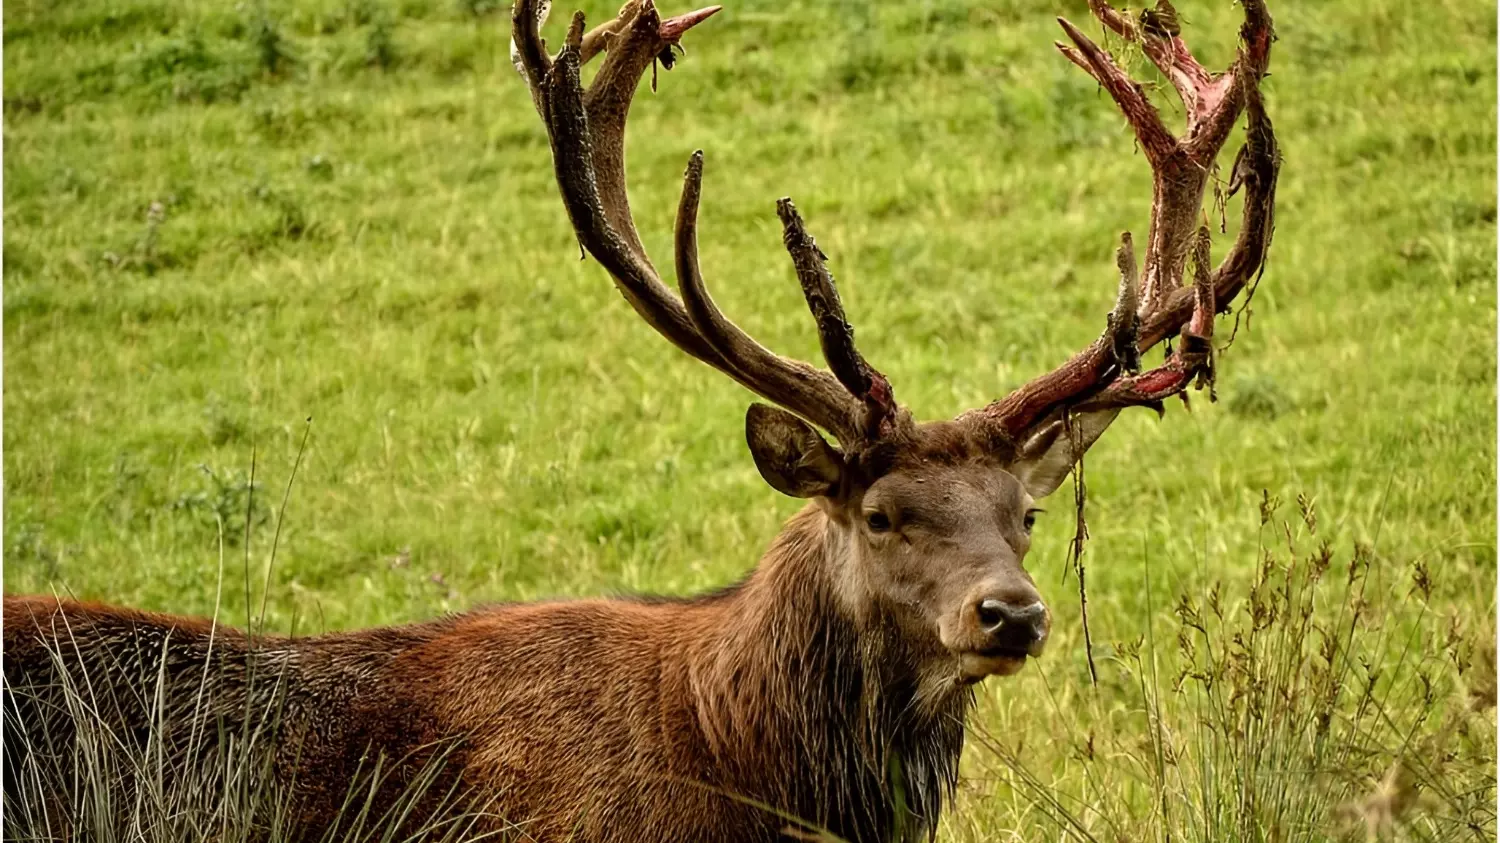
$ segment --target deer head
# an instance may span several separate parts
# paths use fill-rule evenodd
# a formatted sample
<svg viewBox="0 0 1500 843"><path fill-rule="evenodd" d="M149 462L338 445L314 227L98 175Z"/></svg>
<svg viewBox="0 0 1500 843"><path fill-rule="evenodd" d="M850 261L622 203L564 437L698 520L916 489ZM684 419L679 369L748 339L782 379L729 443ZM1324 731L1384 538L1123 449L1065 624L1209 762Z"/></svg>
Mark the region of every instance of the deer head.
<svg viewBox="0 0 1500 843"><path fill-rule="evenodd" d="M651 0L629 0L615 19L585 34L582 13L573 18L563 50L551 56L537 33L548 4L519 0L514 8L512 53L549 131L557 182L581 246L611 274L619 290L641 316L673 344L770 402L749 407L745 432L756 467L773 489L810 500L827 515L828 581L834 583L848 617L897 624L907 645L964 683L1014 671L1046 645L1051 617L1024 566L1037 502L1051 494L1123 407L1154 407L1193 384L1212 385L1214 320L1258 271L1270 244L1278 152L1257 88L1268 62L1272 31L1262 0L1244 0L1243 49L1225 74L1209 74L1175 32L1165 5L1138 23L1096 0L1090 6L1107 28L1139 45L1173 84L1187 109L1187 128L1180 137L1170 133L1142 91L1102 50L1067 21L1060 21L1072 44L1058 47L1111 94L1133 127L1154 174L1155 188L1143 272L1139 272L1129 233L1121 237L1117 299L1100 338L1057 368L988 405L950 420L920 423L896 401L889 381L861 356L823 256L789 198L777 202L786 245L817 328L827 370L789 359L765 348L724 316L709 294L698 263L696 219L703 175L702 152L690 156L676 222L674 259L679 295L669 291L642 246L628 205L624 161L625 122L641 75L659 59L670 68L677 39L720 7L662 20ZM1216 159L1242 109L1249 115L1248 139L1233 167L1230 191L1246 188L1242 225L1228 254L1214 267L1201 202ZM1176 338L1161 365L1142 372L1141 357L1157 344ZM602 53L604 64L586 90L580 82L580 67Z"/></svg>

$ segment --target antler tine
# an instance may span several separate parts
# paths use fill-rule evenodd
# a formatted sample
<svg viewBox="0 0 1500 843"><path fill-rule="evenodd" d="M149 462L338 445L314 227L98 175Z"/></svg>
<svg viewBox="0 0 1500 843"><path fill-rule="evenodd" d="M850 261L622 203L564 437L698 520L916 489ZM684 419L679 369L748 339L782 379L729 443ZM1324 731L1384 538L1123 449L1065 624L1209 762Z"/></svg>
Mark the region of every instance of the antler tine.
<svg viewBox="0 0 1500 843"><path fill-rule="evenodd" d="M1170 135L1142 91L1099 46L1065 20L1059 20L1073 45L1058 44L1060 52L1095 78L1110 93L1131 124L1153 171L1153 203L1146 252L1138 292L1134 280L1134 259L1128 234L1122 239L1120 295L1104 336L1055 370L1020 387L1000 401L965 416L996 428L1014 443L1066 412L1108 411L1134 405L1156 406L1194 381L1211 383L1213 316L1228 305L1263 264L1274 229L1274 195L1280 160L1275 138L1258 87L1268 65L1274 30L1263 0L1245 0L1241 50L1226 73L1212 76L1199 65L1176 30L1176 15L1168 0L1160 0L1155 10L1138 24L1102 0L1090 0L1090 9L1109 30L1139 44L1173 83L1187 107L1187 127L1182 139ZM1217 269L1209 270L1209 232L1199 224L1203 197L1216 157L1243 107L1248 115L1247 138L1231 173L1231 190L1245 189L1242 224L1235 243ZM1181 331L1182 340L1161 367L1134 375L1139 355ZM1183 289L1182 282L1190 255L1195 259L1195 284ZM1121 318L1124 307L1135 302L1138 322Z"/></svg>
<svg viewBox="0 0 1500 843"><path fill-rule="evenodd" d="M1240 229L1235 242L1213 274L1213 291L1219 308L1225 311L1251 278L1262 270L1274 233L1274 210L1276 187L1281 161L1278 145L1258 87L1250 85L1245 87L1247 124L1246 141L1238 153L1231 172L1229 191L1231 196L1242 188L1245 192ZM1140 342L1142 348L1148 348L1162 341L1187 319L1194 305L1194 295L1189 290L1178 290L1143 321ZM1249 67L1241 66L1241 73L1250 73Z"/></svg>
<svg viewBox="0 0 1500 843"><path fill-rule="evenodd" d="M545 49L545 43L538 35L539 28L550 16L551 0L518 0L513 9L512 21L513 33L510 49L512 63L531 87L534 97L538 98L538 110L543 110L539 98L541 81L552 62ZM581 65L586 65L594 58L605 51L610 41L621 28L623 20L618 16L582 34L579 50ZM684 30L698 21L694 19Z"/></svg>
<svg viewBox="0 0 1500 843"><path fill-rule="evenodd" d="M699 150L690 158L677 219L675 253L681 298L700 333L731 367L728 373L744 385L768 399L829 430L846 446L854 446L874 432L861 422L859 404L851 398L867 399L874 387L868 375L863 383L848 378L850 353L866 373L872 372L852 346L852 330L847 325L830 277L825 286L811 292L804 277L803 288L820 330L825 355L835 375L798 361L775 354L757 342L724 315L707 290L697 259L697 212L701 190L703 155ZM803 274L805 260L792 245L793 231L789 223L786 236L800 278ZM797 217L796 228L798 242L811 242ZM845 344L829 336L830 331L840 332ZM789 200L778 202L779 209L791 208ZM833 315L825 303L831 300ZM874 372L882 384L885 378Z"/></svg>
<svg viewBox="0 0 1500 843"><path fill-rule="evenodd" d="M829 430L848 448L862 443L893 410L889 387L853 350L851 335L829 278L816 298L803 283L836 375L770 352L723 316L707 292L697 265L696 216L701 194L702 155L696 152L689 163L678 213L675 258L683 300L679 301L666 287L641 244L629 206L625 177L624 146L626 117L640 77L685 32L720 9L716 6L661 21L651 0L628 0L617 19L585 33L582 14L574 16L563 50L550 59L536 29L544 16L536 0L518 0L512 18L515 62L533 86L533 93L550 135L557 181L581 246L607 269L628 302L652 327L684 351L720 370L756 393ZM605 61L587 91L581 86L580 66L602 48ZM827 331L840 323L845 340L830 339ZM865 381L846 379L847 372L867 372ZM824 313L837 313L831 322Z"/></svg>
<svg viewBox="0 0 1500 843"><path fill-rule="evenodd" d="M1117 265L1120 275L1116 306L1109 314L1107 332L1111 339L1110 346L1112 354L1124 371L1131 373L1139 371L1140 361L1138 348L1140 320L1139 315L1140 300L1139 281L1132 237L1128 231L1122 233L1120 246L1117 252Z"/></svg>
<svg viewBox="0 0 1500 843"><path fill-rule="evenodd" d="M1135 406L1150 406L1162 412L1162 400L1184 390L1195 378L1211 385L1213 378L1213 356L1212 335L1215 312L1215 298L1212 273L1209 268L1210 234L1205 225L1199 229L1194 251L1195 283L1191 291L1193 303L1190 319L1183 328L1179 347L1174 350L1163 365L1143 373L1115 380L1071 409L1075 412L1084 413Z"/></svg>
<svg viewBox="0 0 1500 843"><path fill-rule="evenodd" d="M1212 82L1212 76L1198 61L1181 37L1176 11L1170 0L1158 0L1154 8L1142 10L1139 22L1133 21L1126 15L1115 9L1105 0L1089 0L1089 9L1106 27L1125 40L1139 44L1149 59L1172 83L1190 114L1198 113L1199 105L1198 90Z"/></svg>
<svg viewBox="0 0 1500 843"><path fill-rule="evenodd" d="M1070 47L1059 42L1056 46L1064 56L1087 72L1108 91L1128 120L1141 142L1143 150L1153 165L1165 159L1176 147L1176 140L1166 128L1154 106L1148 101L1140 84L1131 79L1115 62L1111 56L1066 19L1059 17L1058 22L1076 46Z"/></svg>
<svg viewBox="0 0 1500 843"><path fill-rule="evenodd" d="M855 345L853 328L847 319L832 276L825 264L826 258L805 226L791 199L785 197L777 201L778 214L783 224L783 241L792 259L805 297L819 330L821 350L833 374L846 390L864 404L863 435L872 439L879 438L883 426L894 419L896 407L891 386L885 376L867 363Z"/></svg>
<svg viewBox="0 0 1500 843"><path fill-rule="evenodd" d="M1278 145L1258 87L1249 84L1245 87L1247 120L1246 143L1241 149L1232 168L1229 189L1230 196L1244 188L1245 193L1241 226L1235 242L1215 273L1215 290L1219 301L1230 302L1251 276L1262 268L1274 233L1274 212L1276 187L1281 161Z"/></svg>
<svg viewBox="0 0 1500 843"><path fill-rule="evenodd" d="M650 267L650 261L642 245L630 211L626 181L624 144L627 116L641 75L658 57L664 44L672 43L661 36L662 23L651 0L626 3L622 9L602 66L584 96L594 150L594 166L605 215L640 261ZM579 43L579 63L583 62L581 37ZM582 16L579 12L574 19L581 23Z"/></svg>
<svg viewBox="0 0 1500 843"><path fill-rule="evenodd" d="M601 190L596 164L599 158L590 129L591 125L579 76L583 18L577 14L570 29L566 45L555 60L549 61L540 85L538 98L551 139L555 172L565 206L581 245L607 269L624 297L651 326L689 354L714 366L724 367L717 353L701 338L680 304L675 300L638 247L627 205L624 210L630 239L616 227L619 203L615 215L608 213L610 203ZM530 64L538 55L546 57L541 49L527 49L527 22L534 19L525 8L530 0L519 0L516 15L516 40L530 73L542 65ZM528 34L539 45L533 26Z"/></svg>
<svg viewBox="0 0 1500 843"><path fill-rule="evenodd" d="M1257 88L1268 67L1271 45L1275 38L1272 21L1263 0L1242 0L1245 16L1240 33L1241 47L1227 72L1207 83L1201 90L1196 120L1190 120L1185 145L1196 160L1212 160L1227 139L1251 89Z"/></svg>
<svg viewBox="0 0 1500 843"><path fill-rule="evenodd" d="M512 62L527 81L534 98L538 98L543 80L552 63L546 52L545 42L540 37L539 28L550 12L550 0L517 0L513 7L511 53ZM544 109L539 99L537 103L539 111Z"/></svg>

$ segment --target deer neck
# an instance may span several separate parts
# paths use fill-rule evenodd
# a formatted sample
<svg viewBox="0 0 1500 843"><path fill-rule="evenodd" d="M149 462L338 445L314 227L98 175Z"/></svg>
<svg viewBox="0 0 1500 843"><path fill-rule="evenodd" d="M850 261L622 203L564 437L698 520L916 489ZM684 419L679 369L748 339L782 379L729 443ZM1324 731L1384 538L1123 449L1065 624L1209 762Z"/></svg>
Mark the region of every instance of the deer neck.
<svg viewBox="0 0 1500 843"><path fill-rule="evenodd" d="M858 592L858 580L849 573L850 535L817 505L810 505L788 523L751 576L719 604L718 619L691 664L692 686L705 741L727 775L721 786L737 787L806 818L829 823L847 839L899 839L931 827L942 804L952 796L963 739L963 719L972 700L971 691L924 678L921 646L914 646L891 607Z"/></svg>

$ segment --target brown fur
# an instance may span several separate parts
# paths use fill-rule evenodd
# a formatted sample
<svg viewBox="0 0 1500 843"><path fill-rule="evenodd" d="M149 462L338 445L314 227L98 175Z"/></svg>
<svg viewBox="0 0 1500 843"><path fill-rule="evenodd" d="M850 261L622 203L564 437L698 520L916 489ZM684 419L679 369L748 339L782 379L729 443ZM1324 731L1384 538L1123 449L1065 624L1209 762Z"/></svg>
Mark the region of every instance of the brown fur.
<svg viewBox="0 0 1500 843"><path fill-rule="evenodd" d="M443 748L447 779L467 793L466 807L491 811L538 841L774 840L797 819L855 842L907 839L928 835L954 786L972 685L922 606L966 601L977 576L1016 575L1023 550L1010 523L1025 493L1009 474L951 440L952 425L937 425L923 447L909 447L884 467L885 477L859 482L839 499L819 498L788 524L751 576L732 588L694 599L618 599L503 605L413 626L296 638L257 638L196 620L49 598L7 597L4 606L7 766L13 772L22 762L14 731L48 720L57 732L61 671L110 698L99 710L128 733L148 729L160 668L171 750L183 757L193 728L266 729L266 775L293 792L298 825L311 837L333 820L349 784L379 755L414 766ZM857 513L876 495L913 521L904 535L866 535ZM178 756L179 776L199 769ZM395 783L380 799L397 798Z"/></svg>

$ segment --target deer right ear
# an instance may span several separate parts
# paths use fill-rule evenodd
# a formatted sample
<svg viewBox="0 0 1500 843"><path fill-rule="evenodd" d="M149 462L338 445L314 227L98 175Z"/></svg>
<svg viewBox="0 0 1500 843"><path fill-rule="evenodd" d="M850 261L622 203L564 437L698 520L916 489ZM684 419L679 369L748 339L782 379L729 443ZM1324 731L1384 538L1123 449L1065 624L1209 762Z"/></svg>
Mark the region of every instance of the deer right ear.
<svg viewBox="0 0 1500 843"><path fill-rule="evenodd" d="M746 417L746 438L757 468L764 479L775 489L789 496L807 498L829 495L838 488L843 469L843 459L839 451L824 440L813 427L793 414L773 407L757 403L749 407Z"/></svg>
<svg viewBox="0 0 1500 843"><path fill-rule="evenodd" d="M1070 432L1061 420L1053 421L1036 433L1023 445L1020 457L1010 468L1011 473L1018 478L1033 498L1039 500L1054 492L1084 453L1104 432L1118 415L1118 408L1080 414L1073 419L1074 429Z"/></svg>

